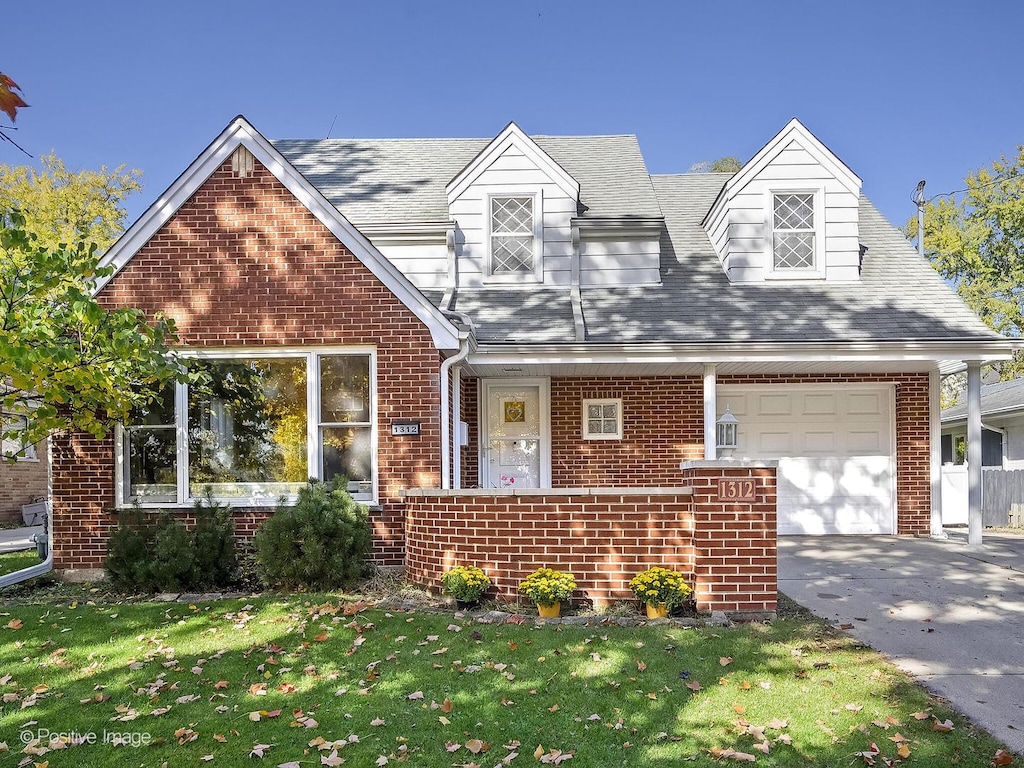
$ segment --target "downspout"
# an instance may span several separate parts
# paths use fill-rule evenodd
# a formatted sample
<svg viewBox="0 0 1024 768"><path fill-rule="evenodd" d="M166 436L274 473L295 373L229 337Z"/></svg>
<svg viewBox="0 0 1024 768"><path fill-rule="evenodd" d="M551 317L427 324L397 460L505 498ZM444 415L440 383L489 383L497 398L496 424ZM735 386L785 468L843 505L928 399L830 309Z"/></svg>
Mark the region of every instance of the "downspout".
<svg viewBox="0 0 1024 768"><path fill-rule="evenodd" d="M473 323L466 313L449 310L441 310L448 317L459 320L468 327L468 331L459 331L459 348L456 354L444 360L441 365L439 379L441 410L441 489L452 489L452 449L451 441L453 414L453 404L449 397L450 370L467 357L471 350L473 337Z"/></svg>
<svg viewBox="0 0 1024 768"><path fill-rule="evenodd" d="M575 341L580 342L586 342L586 327L582 309L581 286L580 241L580 228L577 224L571 227L572 248L571 265L571 282L570 297L574 323Z"/></svg>
<svg viewBox="0 0 1024 768"><path fill-rule="evenodd" d="M441 312L449 313L457 281L456 236L456 230L454 222L446 234L446 245L447 267L448 276L447 283L440 305Z"/></svg>

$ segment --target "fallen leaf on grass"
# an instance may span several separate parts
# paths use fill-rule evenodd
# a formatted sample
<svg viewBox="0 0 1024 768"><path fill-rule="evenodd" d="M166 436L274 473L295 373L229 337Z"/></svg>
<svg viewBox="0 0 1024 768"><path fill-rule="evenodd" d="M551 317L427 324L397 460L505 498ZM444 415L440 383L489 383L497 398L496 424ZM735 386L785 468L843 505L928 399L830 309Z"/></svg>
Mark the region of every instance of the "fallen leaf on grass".
<svg viewBox="0 0 1024 768"><path fill-rule="evenodd" d="M729 759L738 761L755 762L756 756L752 754L736 751L730 748L723 749L715 747L710 749L709 752L712 756L718 759Z"/></svg>
<svg viewBox="0 0 1024 768"><path fill-rule="evenodd" d="M727 666L734 661L733 657L729 656L725 656L720 658L718 663L722 666Z"/></svg>
<svg viewBox="0 0 1024 768"><path fill-rule="evenodd" d="M483 751L490 749L490 744L485 744L482 740L476 739L470 739L465 744L466 749L470 751L473 754L478 754Z"/></svg>
<svg viewBox="0 0 1024 768"><path fill-rule="evenodd" d="M998 749L991 763L994 766L1002 766L1011 765L1013 762L1013 756L1004 749Z"/></svg>
<svg viewBox="0 0 1024 768"><path fill-rule="evenodd" d="M932 725L932 730L942 732L948 732L953 730L954 726L951 720L939 721L937 717L934 717Z"/></svg>
<svg viewBox="0 0 1024 768"><path fill-rule="evenodd" d="M23 622L19 619L11 619L6 626L7 629L17 630L23 627Z"/></svg>
<svg viewBox="0 0 1024 768"><path fill-rule="evenodd" d="M255 744L250 752L250 757L257 757L261 758L265 756L266 751L270 749L272 745L264 744Z"/></svg>

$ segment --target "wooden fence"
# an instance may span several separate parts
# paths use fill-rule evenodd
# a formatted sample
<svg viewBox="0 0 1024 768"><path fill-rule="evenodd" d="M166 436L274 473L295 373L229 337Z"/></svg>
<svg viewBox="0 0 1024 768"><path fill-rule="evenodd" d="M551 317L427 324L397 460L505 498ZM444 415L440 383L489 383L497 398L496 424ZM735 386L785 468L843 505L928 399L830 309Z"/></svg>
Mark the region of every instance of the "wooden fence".
<svg viewBox="0 0 1024 768"><path fill-rule="evenodd" d="M995 468L984 468L983 473L983 526L1024 527L1024 470L1006 470ZM942 515L944 524L966 524L968 520L966 467L961 465L953 466L947 465L942 468Z"/></svg>

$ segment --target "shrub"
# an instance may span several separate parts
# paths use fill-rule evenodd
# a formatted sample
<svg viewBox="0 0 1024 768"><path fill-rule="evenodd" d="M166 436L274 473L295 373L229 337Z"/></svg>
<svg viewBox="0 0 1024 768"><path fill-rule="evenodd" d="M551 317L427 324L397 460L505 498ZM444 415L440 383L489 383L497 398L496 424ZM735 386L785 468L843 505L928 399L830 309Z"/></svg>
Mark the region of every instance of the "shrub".
<svg viewBox="0 0 1024 768"><path fill-rule="evenodd" d="M677 605L683 601L692 591L680 572L662 567L655 566L636 576L630 582L630 587L634 594L641 602L654 605L664 603L670 606Z"/></svg>
<svg viewBox="0 0 1024 768"><path fill-rule="evenodd" d="M346 491L335 484L328 486L322 482L311 480L300 492L295 505L280 503L274 515L261 525L255 536L258 569L262 579L271 587L329 589L348 585L365 574L371 539L366 507L356 503Z"/></svg>
<svg viewBox="0 0 1024 768"><path fill-rule="evenodd" d="M491 584L490 579L482 569L476 566L467 566L457 565L441 576L442 591L451 595L457 600L471 603L479 600L481 596Z"/></svg>
<svg viewBox="0 0 1024 768"><path fill-rule="evenodd" d="M519 590L534 602L542 604L550 604L559 603L569 599L576 588L576 582L571 573L546 568L540 568L528 576L519 586Z"/></svg>
<svg viewBox="0 0 1024 768"><path fill-rule="evenodd" d="M195 527L190 531L170 513L146 513L138 505L118 513L118 528L109 539L106 569L111 583L120 590L169 591L229 586L236 577L237 563L234 547L234 528L229 508L208 498L197 500L194 506Z"/></svg>

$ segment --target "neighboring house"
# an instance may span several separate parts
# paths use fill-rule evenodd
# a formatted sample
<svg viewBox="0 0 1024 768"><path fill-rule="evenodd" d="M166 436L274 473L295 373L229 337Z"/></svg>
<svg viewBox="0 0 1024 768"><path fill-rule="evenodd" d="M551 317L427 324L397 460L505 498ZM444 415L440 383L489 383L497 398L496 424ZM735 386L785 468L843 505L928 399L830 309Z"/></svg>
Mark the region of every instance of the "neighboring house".
<svg viewBox="0 0 1024 768"><path fill-rule="evenodd" d="M734 174L649 175L635 136L529 136L511 123L493 139L267 140L239 116L104 256L114 272L97 293L101 302L174 317L183 351L213 375L215 391L203 394L180 385L105 442L80 435L54 446L54 563L59 571L100 569L115 509L139 501L145 508L186 509L206 488L238 507L237 526L245 536L308 477L345 477L354 496L371 505L377 563L404 567L413 579L433 586L442 568L456 561L484 563L504 593L537 564L570 567L595 603L628 595L628 577L649 564L672 564L692 574L701 607L751 611L775 609L775 533L928 533L932 511L932 469L938 466L938 374L967 360L1007 358L1011 343L987 328L861 194L861 180L795 119ZM728 409L740 422L735 460L717 461L715 422Z"/></svg>
<svg viewBox="0 0 1024 768"><path fill-rule="evenodd" d="M1024 525L1024 473L1011 470L1024 470L1024 378L980 386L980 406L982 445L983 491L982 498L983 524L987 526ZM959 403L941 411L942 505L942 520L946 525L966 525L968 521L967 433L968 408L966 403Z"/></svg>
<svg viewBox="0 0 1024 768"><path fill-rule="evenodd" d="M1024 378L981 386L982 447L982 463L984 467L996 467L1004 469L1024 469ZM941 410L942 448L942 461L944 465L961 465L965 464L967 425L967 403L960 403Z"/></svg>
<svg viewBox="0 0 1024 768"><path fill-rule="evenodd" d="M45 499L47 494L48 472L47 443L43 441L35 445L24 446L12 440L0 440L0 524L14 524L23 522L22 507ZM7 423L12 421L27 422L27 417L20 415L0 415L0 419Z"/></svg>

